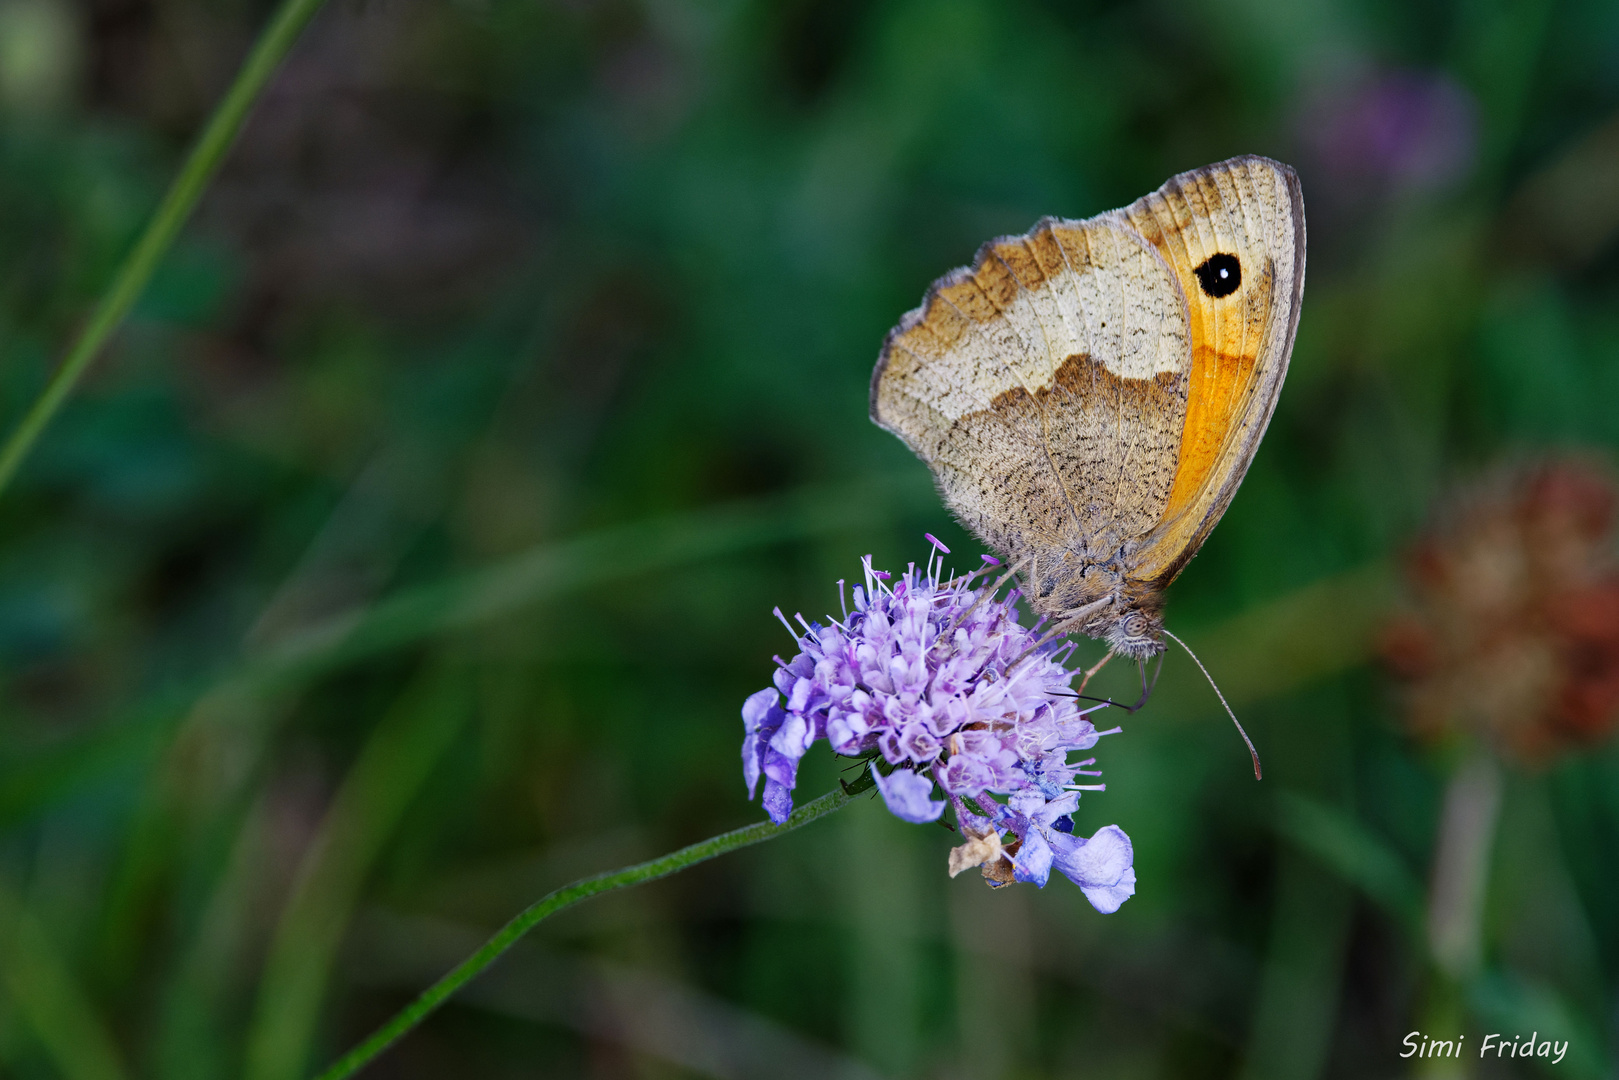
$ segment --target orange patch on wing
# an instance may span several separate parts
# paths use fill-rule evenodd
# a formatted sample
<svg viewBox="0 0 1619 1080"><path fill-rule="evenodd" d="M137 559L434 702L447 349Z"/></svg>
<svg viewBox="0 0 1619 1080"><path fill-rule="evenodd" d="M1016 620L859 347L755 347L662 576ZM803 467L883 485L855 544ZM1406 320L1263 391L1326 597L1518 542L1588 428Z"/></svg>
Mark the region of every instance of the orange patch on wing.
<svg viewBox="0 0 1619 1080"><path fill-rule="evenodd" d="M974 278L965 278L938 289L938 296L946 301L975 322L984 323L999 318L1001 314Z"/></svg>
<svg viewBox="0 0 1619 1080"><path fill-rule="evenodd" d="M936 358L945 355L956 346L967 330L968 322L958 309L942 299L935 297L928 301L922 318L897 338L898 344L922 357Z"/></svg>
<svg viewBox="0 0 1619 1080"><path fill-rule="evenodd" d="M980 291L995 305L997 316L1000 309L1008 308L1015 302L1019 283L1013 271L1000 259L988 252L984 252L974 268L974 280Z"/></svg>
<svg viewBox="0 0 1619 1080"><path fill-rule="evenodd" d="M1245 410L1257 353L1239 354L1220 352L1207 344L1194 347L1187 409L1173 486L1161 520L1171 521L1195 500L1221 456L1221 452L1232 427Z"/></svg>

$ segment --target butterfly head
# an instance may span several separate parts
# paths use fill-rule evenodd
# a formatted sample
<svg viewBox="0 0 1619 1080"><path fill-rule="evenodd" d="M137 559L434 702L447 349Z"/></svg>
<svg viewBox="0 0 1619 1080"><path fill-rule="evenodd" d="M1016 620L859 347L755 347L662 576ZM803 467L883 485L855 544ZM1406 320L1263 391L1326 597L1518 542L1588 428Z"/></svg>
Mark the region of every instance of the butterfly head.
<svg viewBox="0 0 1619 1080"><path fill-rule="evenodd" d="M1121 655L1143 660L1164 651L1162 614L1155 611L1145 611L1131 606L1112 622L1101 636Z"/></svg>

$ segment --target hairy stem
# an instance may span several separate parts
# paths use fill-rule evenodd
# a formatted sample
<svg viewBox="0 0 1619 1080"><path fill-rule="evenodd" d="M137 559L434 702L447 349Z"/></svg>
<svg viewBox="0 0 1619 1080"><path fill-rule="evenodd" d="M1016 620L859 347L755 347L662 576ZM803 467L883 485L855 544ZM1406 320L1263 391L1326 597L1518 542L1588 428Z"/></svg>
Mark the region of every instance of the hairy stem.
<svg viewBox="0 0 1619 1080"><path fill-rule="evenodd" d="M419 1023L461 987L482 972L544 918L594 895L659 879L715 857L782 835L838 810L852 802L854 797L837 789L797 809L782 825L759 823L713 837L654 860L572 883L548 894L518 915L466 960L422 993L417 999L319 1075L318 1080L341 1080L354 1074Z"/></svg>
<svg viewBox="0 0 1619 1080"><path fill-rule="evenodd" d="M231 87L218 105L134 248L125 259L65 359L0 449L0 492L5 489L32 448L111 335L121 325L202 196L240 132L249 113L304 27L319 9L324 0L284 0L250 52Z"/></svg>

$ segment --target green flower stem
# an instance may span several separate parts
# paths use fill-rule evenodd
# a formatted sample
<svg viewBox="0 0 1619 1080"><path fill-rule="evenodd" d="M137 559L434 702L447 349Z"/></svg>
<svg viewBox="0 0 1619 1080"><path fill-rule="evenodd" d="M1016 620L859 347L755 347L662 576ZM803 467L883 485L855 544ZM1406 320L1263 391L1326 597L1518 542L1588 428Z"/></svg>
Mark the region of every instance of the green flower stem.
<svg viewBox="0 0 1619 1080"><path fill-rule="evenodd" d="M543 919L593 895L656 880L715 857L785 834L847 806L855 796L840 788L796 809L782 825L759 823L713 837L654 860L572 883L547 895L519 914L465 961L453 969L359 1045L322 1072L316 1080L341 1080L354 1074L419 1023L461 987L478 975Z"/></svg>
<svg viewBox="0 0 1619 1080"><path fill-rule="evenodd" d="M307 23L320 8L324 0L284 0L250 52L231 87L216 108L133 250L126 258L66 358L0 449L0 492L5 489L32 448L111 335L120 327L222 163L258 98Z"/></svg>

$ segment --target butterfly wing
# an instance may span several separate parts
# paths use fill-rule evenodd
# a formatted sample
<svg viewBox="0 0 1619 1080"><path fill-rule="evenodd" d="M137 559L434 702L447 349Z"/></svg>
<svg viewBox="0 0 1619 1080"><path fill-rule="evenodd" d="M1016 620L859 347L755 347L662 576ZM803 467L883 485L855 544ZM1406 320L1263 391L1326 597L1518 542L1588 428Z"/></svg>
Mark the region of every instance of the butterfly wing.
<svg viewBox="0 0 1619 1080"><path fill-rule="evenodd" d="M872 380L871 413L876 423L896 433L931 466L947 503L987 544L1014 557L1047 550L1083 552L1147 533L1161 517L1170 494L1191 365L1186 299L1170 265L1135 229L1107 217L1083 221L1044 220L1025 236L999 238L983 246L972 265L935 281L920 307L906 315L886 340Z"/></svg>
<svg viewBox="0 0 1619 1080"><path fill-rule="evenodd" d="M1249 155L1180 175L1123 211L1123 216L1166 259L1188 300L1191 365L1188 402L1170 495L1159 522L1138 547L1130 577L1162 589L1184 568L1220 519L1242 480L1272 415L1287 369L1300 314L1305 267L1305 223L1301 190L1294 170L1270 159Z"/></svg>
<svg viewBox="0 0 1619 1080"><path fill-rule="evenodd" d="M1155 590L1168 583L1197 550L1233 496L1273 409L1292 343L1303 279L1303 220L1297 180L1285 165L1248 156L1180 175L1132 206L1083 221L1045 219L1025 236L1000 238L981 247L975 262L938 280L886 339L872 381L871 418L898 435L931 466L948 506L989 545L1015 558L1031 557L1061 575L1050 559L1125 566L1130 579ZM1226 292L1231 275L1209 287L1200 275L1217 254L1236 259L1238 283Z"/></svg>

